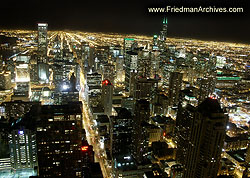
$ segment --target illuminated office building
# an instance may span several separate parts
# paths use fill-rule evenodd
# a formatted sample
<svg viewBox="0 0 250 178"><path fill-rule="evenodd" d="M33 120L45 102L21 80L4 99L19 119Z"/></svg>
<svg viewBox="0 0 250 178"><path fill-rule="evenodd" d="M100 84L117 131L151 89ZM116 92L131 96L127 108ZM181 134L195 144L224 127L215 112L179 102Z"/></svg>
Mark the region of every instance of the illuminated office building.
<svg viewBox="0 0 250 178"><path fill-rule="evenodd" d="M198 97L199 103L200 103L206 99L204 98L206 98L213 94L215 87L215 81L212 77L208 77L208 78L199 79L197 82L199 86L199 90Z"/></svg>
<svg viewBox="0 0 250 178"><path fill-rule="evenodd" d="M137 68L138 72L138 76L146 77L146 78L150 77L151 67L150 50L146 49L143 49L138 51L138 66Z"/></svg>
<svg viewBox="0 0 250 178"><path fill-rule="evenodd" d="M38 23L38 64L37 62L38 68L38 74L39 82L42 83L48 83L49 81L49 68L48 64L47 51L48 43L47 36L48 24L44 23Z"/></svg>
<svg viewBox="0 0 250 178"><path fill-rule="evenodd" d="M9 71L2 71L0 74L0 90L10 90L11 88L11 72Z"/></svg>
<svg viewBox="0 0 250 178"><path fill-rule="evenodd" d="M151 95L156 87L157 87L157 83L158 81L154 79L140 78L139 78L135 80L134 88L133 90L134 94L133 95L135 99L147 99L149 100L151 96Z"/></svg>
<svg viewBox="0 0 250 178"><path fill-rule="evenodd" d="M114 84L115 74L115 66L110 64L104 64L102 67L102 75L103 79L102 77L103 80L107 79L113 84Z"/></svg>
<svg viewBox="0 0 250 178"><path fill-rule="evenodd" d="M160 40L162 41L166 41L167 37L167 28L168 24L167 19L168 18L164 17L162 25L163 25L162 28L162 30L160 32Z"/></svg>
<svg viewBox="0 0 250 178"><path fill-rule="evenodd" d="M88 43L84 42L81 43L82 54L82 58L81 63L82 61L82 67L83 65L85 69L88 69L89 65L88 58L89 60L90 52L90 48Z"/></svg>
<svg viewBox="0 0 250 178"><path fill-rule="evenodd" d="M124 38L123 50L124 62L125 78L125 91L128 92L129 92L130 76L131 68L130 70L131 60L131 55L133 55L132 58L135 59L137 55L136 53L131 52L134 42L135 44L135 39L131 38Z"/></svg>
<svg viewBox="0 0 250 178"><path fill-rule="evenodd" d="M30 82L17 82L16 84L16 88L14 90L14 95L12 95L12 100L16 100L29 101L30 93L31 93Z"/></svg>
<svg viewBox="0 0 250 178"><path fill-rule="evenodd" d="M17 64L16 67L16 72L15 70L16 76L16 82L29 82L30 80L29 65L27 64Z"/></svg>
<svg viewBox="0 0 250 178"><path fill-rule="evenodd" d="M151 76L154 77L158 74L159 74L160 64L160 52L158 51L153 51L151 54L151 66L150 64L151 68Z"/></svg>
<svg viewBox="0 0 250 178"><path fill-rule="evenodd" d="M23 99L27 101L30 95L30 76L29 65L27 64L22 63L24 62L20 62L16 64L15 72L16 76L15 81L16 79L16 87L14 91L14 95L12 97L13 100L18 100Z"/></svg>
<svg viewBox="0 0 250 178"><path fill-rule="evenodd" d="M118 55L120 56L117 56L116 61L116 71L115 69L116 73L116 80L119 84L120 83L124 81L124 72L123 67L124 63L124 59L122 55Z"/></svg>
<svg viewBox="0 0 250 178"><path fill-rule="evenodd" d="M18 55L16 58L16 62L24 62L22 63L28 64L31 58L30 56L22 55Z"/></svg>
<svg viewBox="0 0 250 178"><path fill-rule="evenodd" d="M178 72L173 72L170 74L169 85L169 104L170 108L172 106L177 106L179 102L179 98L180 92L182 85L182 80L183 74Z"/></svg>
<svg viewBox="0 0 250 178"><path fill-rule="evenodd" d="M104 113L109 116L113 115L112 114L112 103L113 91L113 87L114 87L112 83L108 80L107 79L103 81L102 82L102 100L104 108Z"/></svg>
<svg viewBox="0 0 250 178"><path fill-rule="evenodd" d="M19 130L13 130L9 135L9 136L10 158L12 167L15 169L35 168L37 165L37 156L36 141L36 137L35 132L32 131L28 129L21 129Z"/></svg>
<svg viewBox="0 0 250 178"><path fill-rule="evenodd" d="M166 16L165 18L164 16L162 29L160 32L159 41L159 48L162 52L164 50L166 45L165 44L167 37L167 30L168 24Z"/></svg>
<svg viewBox="0 0 250 178"><path fill-rule="evenodd" d="M126 52L130 51L132 49L132 45L135 43L135 39L131 38L124 38L123 54L126 58Z"/></svg>
<svg viewBox="0 0 250 178"><path fill-rule="evenodd" d="M120 110L119 108L118 114L117 116L111 117L111 152L112 158L113 158L120 155L130 155L132 147L133 124L133 118L131 114L127 109L123 108L121 108Z"/></svg>
<svg viewBox="0 0 250 178"><path fill-rule="evenodd" d="M29 62L30 70L30 81L34 83L37 83L38 81L38 67L37 58L36 56L32 56Z"/></svg>
<svg viewBox="0 0 250 178"><path fill-rule="evenodd" d="M177 66L176 66L174 61L176 61L171 57L169 56L170 59L166 61L165 60L161 67L162 71L162 87L165 89L169 88L169 85L170 81L169 81L171 73L175 71Z"/></svg>
<svg viewBox="0 0 250 178"><path fill-rule="evenodd" d="M68 84L64 84L60 87L62 87L62 90L60 91L55 91L54 94L54 104L58 105L62 105L66 104L70 102L75 102L79 101L79 93L77 89L76 91L76 78L74 74L75 73L72 73Z"/></svg>
<svg viewBox="0 0 250 178"><path fill-rule="evenodd" d="M130 93L131 96L133 94L133 90L135 81L135 78L137 74L138 60L138 52L128 51L125 56L126 56L125 61L125 91Z"/></svg>
<svg viewBox="0 0 250 178"><path fill-rule="evenodd" d="M154 51L159 49L158 44L158 36L156 35L153 36L153 41L152 50Z"/></svg>
<svg viewBox="0 0 250 178"><path fill-rule="evenodd" d="M138 163L142 163L144 159L146 159L145 153L146 155L148 151L149 140L148 142L148 135L146 130L143 126L144 123L149 121L150 115L150 105L149 101L142 99L138 100L136 100L135 109L135 114L133 128L134 129L133 136L133 152L132 154Z"/></svg>
<svg viewBox="0 0 250 178"><path fill-rule="evenodd" d="M38 48L39 62L41 62L47 64L48 60L47 62L47 52L48 42L47 38L48 24L46 23L38 23Z"/></svg>
<svg viewBox="0 0 250 178"><path fill-rule="evenodd" d="M39 82L42 83L48 83L49 81L49 65L45 63L38 63L38 74Z"/></svg>

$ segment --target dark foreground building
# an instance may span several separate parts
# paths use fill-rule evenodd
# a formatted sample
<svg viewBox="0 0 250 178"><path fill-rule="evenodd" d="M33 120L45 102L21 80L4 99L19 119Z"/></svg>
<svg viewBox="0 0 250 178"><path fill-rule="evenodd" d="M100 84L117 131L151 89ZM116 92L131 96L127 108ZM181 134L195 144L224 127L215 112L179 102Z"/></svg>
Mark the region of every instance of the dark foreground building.
<svg viewBox="0 0 250 178"><path fill-rule="evenodd" d="M41 106L39 113L37 113L37 141L38 163L38 175L42 177L62 177L67 178L78 177L82 177L83 171L83 167L88 165L87 164L93 161L92 156L93 158L92 148L84 142L82 140L82 116L81 103L75 102L67 105L53 105L51 106L47 105Z"/></svg>
<svg viewBox="0 0 250 178"><path fill-rule="evenodd" d="M212 178L216 177L219 167L220 161L225 135L226 126L228 118L224 113L220 106L220 105L216 99L207 98L195 109L193 117L191 117L191 121L190 134L189 142L187 150L187 154L185 163L184 178Z"/></svg>

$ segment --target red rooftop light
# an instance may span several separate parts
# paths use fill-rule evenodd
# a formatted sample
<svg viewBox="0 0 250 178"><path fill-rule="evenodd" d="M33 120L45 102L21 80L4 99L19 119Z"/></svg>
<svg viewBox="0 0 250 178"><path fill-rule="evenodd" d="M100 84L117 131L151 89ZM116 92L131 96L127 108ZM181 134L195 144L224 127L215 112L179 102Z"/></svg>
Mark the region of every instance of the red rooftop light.
<svg viewBox="0 0 250 178"><path fill-rule="evenodd" d="M110 81L106 79L107 80L102 81L102 85L112 85Z"/></svg>
<svg viewBox="0 0 250 178"><path fill-rule="evenodd" d="M218 99L214 96L210 96L211 99L215 100Z"/></svg>
<svg viewBox="0 0 250 178"><path fill-rule="evenodd" d="M88 146L82 146L81 149L83 151L87 151L88 150Z"/></svg>

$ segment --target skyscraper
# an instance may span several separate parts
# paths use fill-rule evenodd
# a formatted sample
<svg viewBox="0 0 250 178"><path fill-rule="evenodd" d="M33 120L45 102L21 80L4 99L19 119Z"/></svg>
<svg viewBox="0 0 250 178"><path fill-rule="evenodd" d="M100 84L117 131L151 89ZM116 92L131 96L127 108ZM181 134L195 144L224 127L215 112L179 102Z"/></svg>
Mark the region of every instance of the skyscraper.
<svg viewBox="0 0 250 178"><path fill-rule="evenodd" d="M122 155L129 155L131 154L132 142L133 128L132 123L133 125L133 119L130 112L126 109L125 108L121 108L118 112L118 116L112 117L111 122L111 146L112 150L111 154L113 159L117 156Z"/></svg>
<svg viewBox="0 0 250 178"><path fill-rule="evenodd" d="M212 77L208 77L208 78L199 79L198 83L199 87L199 91L198 96L199 94L198 99L200 104L203 100L204 102L204 99L208 97L212 94L213 94L215 87L215 81Z"/></svg>
<svg viewBox="0 0 250 178"><path fill-rule="evenodd" d="M170 74L169 85L169 106L177 106L179 102L179 98L180 92L182 85L182 80L183 74L178 72L173 72Z"/></svg>
<svg viewBox="0 0 250 178"><path fill-rule="evenodd" d="M113 115L112 114L112 103L113 91L113 87L112 83L108 80L107 79L103 81L102 82L102 100L104 108L104 113L109 116Z"/></svg>
<svg viewBox="0 0 250 178"><path fill-rule="evenodd" d="M133 93L134 99L150 99L151 95L153 92L156 87L157 89L157 85L158 81L154 79L140 78L139 78L135 80L134 88L133 89Z"/></svg>
<svg viewBox="0 0 250 178"><path fill-rule="evenodd" d="M47 63L48 62L47 59L47 44L48 46L47 36L48 24L46 23L38 23L38 50L39 58L39 62Z"/></svg>
<svg viewBox="0 0 250 178"><path fill-rule="evenodd" d="M148 150L148 140L144 138L147 138L146 130L147 129L143 128L143 123L148 122L150 117L150 105L149 101L142 99L141 100L137 100L135 106L135 114L133 127L134 131L133 138L133 147L134 147L133 151L133 155L139 164L140 163L146 158L144 155Z"/></svg>
<svg viewBox="0 0 250 178"><path fill-rule="evenodd" d="M21 129L19 130L13 130L9 135L9 136L10 158L12 167L15 169L21 169L30 168L34 169L37 165L37 158L36 139L35 134L36 133L31 130L27 129Z"/></svg>
<svg viewBox="0 0 250 178"><path fill-rule="evenodd" d="M200 177L212 178L216 177L219 167L222 149L223 147L225 134L226 130L226 126L228 118L225 114L221 107L219 103L216 99L207 98L197 107L194 113L194 117L191 117L190 137L188 146L187 151L187 156L185 162L184 178L202 178Z"/></svg>
<svg viewBox="0 0 250 178"><path fill-rule="evenodd" d="M82 168L88 163L89 159L85 159L87 155L85 153L91 148L87 145L82 143L82 117L81 102L72 102L71 104L65 105L45 105L41 106L39 113L32 113L33 117L36 117L37 123L37 138L38 160L39 176L46 177L63 177L67 178L72 177L82 177Z"/></svg>
<svg viewBox="0 0 250 178"><path fill-rule="evenodd" d="M127 93L128 91L130 95L133 94L134 83L135 81L135 77L137 73L138 59L138 53L133 51L127 51L125 57L125 90Z"/></svg>
<svg viewBox="0 0 250 178"><path fill-rule="evenodd" d="M176 158L177 162L183 165L185 164L185 160L187 159L187 149L189 142L190 132L191 120L194 116L195 111L195 107L189 104L185 105L184 105L180 103L179 102L177 116L176 121L175 136L175 140L177 143L177 151Z"/></svg>
<svg viewBox="0 0 250 178"><path fill-rule="evenodd" d="M168 18L164 17L162 25L163 25L162 28L162 30L160 32L160 40L162 41L166 41L167 35L167 28L168 24L167 19Z"/></svg>
<svg viewBox="0 0 250 178"><path fill-rule="evenodd" d="M123 51L124 59L125 79L125 91L128 92L130 91L130 84L131 74L130 76L131 68L131 61L135 61L137 65L137 56L138 54L134 52L132 52L132 48L134 43L135 43L135 40L132 38L124 38L124 42Z"/></svg>
<svg viewBox="0 0 250 178"><path fill-rule="evenodd" d="M110 64L104 64L102 67L102 74L103 80L107 79L113 84L114 84L115 74L115 66Z"/></svg>
<svg viewBox="0 0 250 178"><path fill-rule="evenodd" d="M161 32L160 30L159 44L159 48L162 52L165 48L165 44L167 37L167 26L168 24L167 19L168 18L164 17L163 22L162 26L163 25Z"/></svg>
<svg viewBox="0 0 250 178"><path fill-rule="evenodd" d="M49 81L49 69L47 55L47 51L48 43L47 36L48 24L46 23L38 23L38 64L37 62L38 68L38 72L39 82L42 83L48 83Z"/></svg>

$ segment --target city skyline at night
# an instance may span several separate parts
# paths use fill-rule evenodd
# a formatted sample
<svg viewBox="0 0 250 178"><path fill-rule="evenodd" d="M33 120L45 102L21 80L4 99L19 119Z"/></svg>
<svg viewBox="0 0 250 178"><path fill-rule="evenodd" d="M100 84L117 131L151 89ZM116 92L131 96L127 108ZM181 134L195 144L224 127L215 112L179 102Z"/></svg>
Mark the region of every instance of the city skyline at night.
<svg viewBox="0 0 250 178"><path fill-rule="evenodd" d="M45 177L80 178L244 178L250 177L250 64L249 13L245 0L230 3L222 1L213 3L192 0L182 3L183 7L178 7L179 0L168 2L160 0L140 2L129 1L113 2L75 2L70 3L38 1L16 2L11 7L7 1L0 8L0 178L41 178ZM186 11L182 14L174 11ZM225 11L225 13L215 13L218 11Z"/></svg>
<svg viewBox="0 0 250 178"><path fill-rule="evenodd" d="M222 0L214 2L195 0L184 1L182 0L169 1L161 0L134 1L130 0L117 2L113 0L109 1L76 1L73 3L69 2L51 1L34 1L29 0L25 1L8 1L2 2L0 9L0 28L15 29L19 29L36 30L36 23L42 22L46 22L50 24L50 30L75 30L91 32L110 32L131 34L132 33L146 35L152 35L156 33L161 29L161 25L159 19L167 16L171 25L169 28L169 37L183 37L207 40L238 42L249 43L250 41L248 33L250 29L248 21L250 16L247 0L229 1ZM171 12L165 13L150 13L147 8L158 7L167 7L165 6L178 7L210 7L235 7L244 8L243 13L175 13Z"/></svg>

